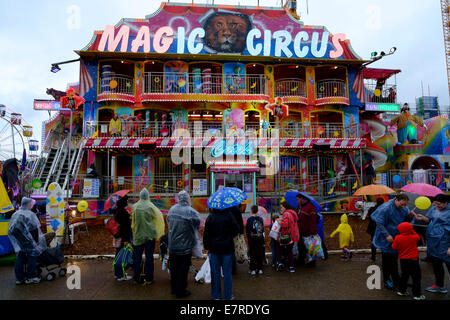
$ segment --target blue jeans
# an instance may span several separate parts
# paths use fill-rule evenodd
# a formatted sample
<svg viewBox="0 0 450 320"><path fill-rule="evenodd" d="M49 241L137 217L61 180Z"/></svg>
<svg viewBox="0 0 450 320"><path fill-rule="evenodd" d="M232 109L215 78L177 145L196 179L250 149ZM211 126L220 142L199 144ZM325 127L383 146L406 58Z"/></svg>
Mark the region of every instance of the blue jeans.
<svg viewBox="0 0 450 320"><path fill-rule="evenodd" d="M29 255L22 251L19 251L16 256L15 267L15 272L16 280L19 281L24 281L25 279L29 279L37 277L37 271L36 266L37 260L37 256L33 256ZM26 268L26 273L25 270L25 266Z"/></svg>
<svg viewBox="0 0 450 320"><path fill-rule="evenodd" d="M139 246L135 246L134 251L134 267L133 265L134 273L134 280L141 283L141 276L142 266L141 268L142 260L142 255L145 250L145 264L144 268L145 278L147 282L153 281L154 275L154 265L153 256L155 245L155 240L151 240Z"/></svg>
<svg viewBox="0 0 450 320"><path fill-rule="evenodd" d="M209 253L209 257L211 272L211 297L214 299L222 299L221 280L221 269L222 267L224 278L224 300L231 300L232 296L232 258L234 254L228 254L224 255Z"/></svg>

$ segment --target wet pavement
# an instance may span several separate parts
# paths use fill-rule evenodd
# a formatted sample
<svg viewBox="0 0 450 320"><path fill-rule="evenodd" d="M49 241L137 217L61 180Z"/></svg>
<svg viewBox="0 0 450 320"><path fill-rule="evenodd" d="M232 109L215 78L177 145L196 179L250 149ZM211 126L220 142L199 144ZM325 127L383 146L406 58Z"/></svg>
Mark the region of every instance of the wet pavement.
<svg viewBox="0 0 450 320"><path fill-rule="evenodd" d="M367 285L367 280L371 274L367 274L367 268L373 264L381 266L381 258L379 254L375 263L369 259L369 254L355 254L352 261L340 261L340 254L333 254L326 260L318 261L316 268L306 267L297 267L295 273L290 273L286 271L277 272L270 266L264 266L264 275L252 276L248 274L247 264L238 265L237 274L233 276L233 293L236 300L347 300L352 299L361 300L408 300L412 298L397 296L395 292L384 289L379 289L368 290ZM13 266L0 266L0 300L20 299L35 300L57 299L55 300L172 300L176 298L170 294L170 281L169 274L161 269L161 262L155 258L155 281L151 285L143 286L130 281L117 282L113 277L111 259L98 259L94 260L69 260L67 266L74 264L80 268L81 274L80 283L81 289L68 289L67 283L70 275L50 281L43 281L39 284L27 285L15 285ZM188 289L193 294L184 300L210 300L210 284L195 284L193 274L189 273ZM422 289L433 283L433 276L431 264L424 262L420 262L422 273ZM450 295L431 293L422 290L428 300L450 300ZM204 260L200 259L193 259L194 266L199 270ZM446 274L446 283L449 287L448 273Z"/></svg>

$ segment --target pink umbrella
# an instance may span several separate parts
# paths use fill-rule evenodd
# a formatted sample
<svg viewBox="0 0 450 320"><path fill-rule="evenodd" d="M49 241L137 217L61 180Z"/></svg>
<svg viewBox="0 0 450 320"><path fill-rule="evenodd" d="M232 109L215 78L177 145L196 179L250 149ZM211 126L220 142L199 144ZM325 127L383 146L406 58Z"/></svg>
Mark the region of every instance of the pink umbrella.
<svg viewBox="0 0 450 320"><path fill-rule="evenodd" d="M419 194L419 195L424 196L434 197L439 194L444 194L444 192L440 189L432 185L423 183L410 183L401 188L402 191Z"/></svg>
<svg viewBox="0 0 450 320"><path fill-rule="evenodd" d="M105 212L109 209L115 209L115 205L117 201L118 200L123 197L131 191L126 189L124 190L120 190L116 192L108 198L105 202L103 212Z"/></svg>

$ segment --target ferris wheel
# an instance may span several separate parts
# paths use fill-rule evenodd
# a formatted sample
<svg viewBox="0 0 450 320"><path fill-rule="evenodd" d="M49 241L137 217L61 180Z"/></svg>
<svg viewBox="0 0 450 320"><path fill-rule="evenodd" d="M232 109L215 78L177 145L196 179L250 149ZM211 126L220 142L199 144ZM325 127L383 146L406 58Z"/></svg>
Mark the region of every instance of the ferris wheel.
<svg viewBox="0 0 450 320"><path fill-rule="evenodd" d="M9 112L5 105L0 105L0 161L2 161L13 158L21 160L23 156L23 151L25 148L28 160L34 156L33 152L38 152L38 141L32 139L33 135L33 131L31 126L25 125L21 114L13 112Z"/></svg>

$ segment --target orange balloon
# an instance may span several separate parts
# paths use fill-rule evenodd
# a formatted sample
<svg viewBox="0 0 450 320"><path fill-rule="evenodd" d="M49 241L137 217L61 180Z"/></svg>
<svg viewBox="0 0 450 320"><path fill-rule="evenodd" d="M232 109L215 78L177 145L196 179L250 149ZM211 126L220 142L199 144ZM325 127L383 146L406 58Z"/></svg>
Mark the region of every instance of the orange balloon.
<svg viewBox="0 0 450 320"><path fill-rule="evenodd" d="M111 80L109 84L109 85L111 89L115 89L118 85L117 81L115 80Z"/></svg>

